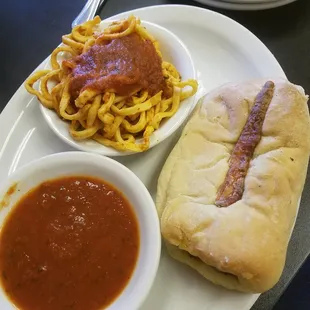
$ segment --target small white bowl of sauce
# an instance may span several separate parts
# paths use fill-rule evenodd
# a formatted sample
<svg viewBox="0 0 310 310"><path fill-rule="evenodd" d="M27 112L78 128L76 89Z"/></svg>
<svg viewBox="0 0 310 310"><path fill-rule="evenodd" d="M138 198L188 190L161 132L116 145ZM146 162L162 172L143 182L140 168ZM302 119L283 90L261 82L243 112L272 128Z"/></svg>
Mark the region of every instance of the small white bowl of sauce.
<svg viewBox="0 0 310 310"><path fill-rule="evenodd" d="M158 216L152 198L142 183L130 170L113 160L99 155L80 152L67 152L44 157L23 167L15 173L1 186L0 193L1 200L0 205L0 306L0 310L21 309L43 309L102 310L137 309L143 302L149 291L155 278L160 258L161 240Z"/></svg>
<svg viewBox="0 0 310 310"><path fill-rule="evenodd" d="M170 31L159 25L145 21L141 21L141 25L145 27L148 32L159 42L159 48L162 54L162 60L169 62L175 66L181 77L182 82L191 79L196 79L196 72L193 60L188 49L178 37ZM95 153L107 156L123 156L135 153L131 151L121 151L109 146L103 145L92 139L81 140L77 140L72 137L69 132L69 124L61 119L54 111L46 108L42 105L40 105L44 117L50 127L58 137L71 146L79 150ZM185 120L195 105L195 95L181 101L179 107L174 115L161 121L159 128L150 136L150 142L149 149L163 141L178 129ZM102 30L110 25L112 21L102 21L99 28ZM46 69L51 69L51 66L48 62ZM59 57L59 62L66 58ZM138 140L141 141L140 137Z"/></svg>

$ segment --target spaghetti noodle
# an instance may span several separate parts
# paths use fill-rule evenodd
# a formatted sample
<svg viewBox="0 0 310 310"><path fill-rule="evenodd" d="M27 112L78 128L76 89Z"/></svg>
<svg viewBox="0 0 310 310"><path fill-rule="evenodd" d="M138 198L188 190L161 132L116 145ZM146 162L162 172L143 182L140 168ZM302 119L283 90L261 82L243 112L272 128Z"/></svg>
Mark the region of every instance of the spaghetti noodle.
<svg viewBox="0 0 310 310"><path fill-rule="evenodd" d="M100 18L97 16L92 20L73 28L71 33L62 37L63 44L56 48L51 55L51 70L43 70L36 72L26 80L25 85L28 92L37 96L42 105L55 111L64 120L70 122L69 131L72 137L77 140L92 139L104 145L122 151L142 152L148 149L150 144L150 137L164 119L172 117L178 109L181 101L195 94L198 86L197 81L190 79L182 82L180 75L174 66L170 63L163 61L158 42L140 25L140 20L132 16L124 20L114 22L102 32L99 31ZM60 65L58 58L60 52L67 56ZM39 81L40 86L38 91L33 85ZM191 90L184 90L188 85Z"/></svg>

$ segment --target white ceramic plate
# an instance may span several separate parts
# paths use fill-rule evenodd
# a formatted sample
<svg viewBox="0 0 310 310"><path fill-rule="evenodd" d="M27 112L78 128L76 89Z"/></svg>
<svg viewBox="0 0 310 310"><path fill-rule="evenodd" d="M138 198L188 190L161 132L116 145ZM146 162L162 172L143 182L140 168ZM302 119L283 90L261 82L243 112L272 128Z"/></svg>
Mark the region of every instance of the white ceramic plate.
<svg viewBox="0 0 310 310"><path fill-rule="evenodd" d="M160 26L153 23L142 21L142 25L145 26L149 33L155 37L160 44L160 49L163 56L163 60L170 62L175 65L183 80L192 79L196 79L196 74L192 58L187 48L179 38L168 30ZM65 122L59 118L55 112L41 105L41 110L47 122L53 131L64 141L78 150L86 151L108 156L122 156L131 154L134 152L122 152L109 147L104 146L93 140L89 139L90 140L77 141L72 138L69 132L69 123ZM195 103L195 95L181 102L180 106L175 115L162 123L158 130L155 131L150 138L150 148L151 148L164 140L179 128L189 114ZM101 30L109 26L110 22L102 21L100 25ZM51 69L51 65L48 60L46 67L47 69ZM65 55L61 55L58 60L60 61L64 60ZM142 142L141 139L137 142Z"/></svg>
<svg viewBox="0 0 310 310"><path fill-rule="evenodd" d="M271 1L267 2L262 0L261 1L257 0L256 3L248 3L252 1L246 0L248 1L236 0L237 1L229 0L194 0L201 3L207 5L219 8L233 10L261 10L274 8L286 5L293 2L297 0L281 0Z"/></svg>
<svg viewBox="0 0 310 310"><path fill-rule="evenodd" d="M286 77L277 61L263 43L244 27L228 18L215 12L195 7L166 5L145 8L129 12L112 17L112 19L119 18L134 14L145 20L159 24L174 32L188 46L196 66L199 71L198 77L204 88L197 97L210 90L224 83L262 77ZM12 98L0 116L1 129L0 134L0 182L19 167L33 160L52 153L72 150L51 131L41 113L37 99L27 93L22 85ZM163 249L158 273L153 288L141 310L249 310L259 295L245 294L226 290L211 284L189 268L176 262L169 257ZM178 138L179 131L152 149L142 154L119 157L118 160L134 172L142 181L154 197L156 193L156 185L159 173L168 155ZM43 62L39 68L45 67Z"/></svg>

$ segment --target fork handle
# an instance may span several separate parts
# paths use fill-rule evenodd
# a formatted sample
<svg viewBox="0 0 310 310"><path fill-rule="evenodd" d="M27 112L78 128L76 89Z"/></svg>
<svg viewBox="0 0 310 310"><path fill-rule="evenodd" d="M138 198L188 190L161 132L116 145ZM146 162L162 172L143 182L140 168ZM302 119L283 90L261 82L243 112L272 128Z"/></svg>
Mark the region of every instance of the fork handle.
<svg viewBox="0 0 310 310"><path fill-rule="evenodd" d="M99 5L99 3L101 4L100 7L106 1L104 0L88 0L87 2L79 14L74 20L72 23L72 28L82 23L92 19L95 15Z"/></svg>

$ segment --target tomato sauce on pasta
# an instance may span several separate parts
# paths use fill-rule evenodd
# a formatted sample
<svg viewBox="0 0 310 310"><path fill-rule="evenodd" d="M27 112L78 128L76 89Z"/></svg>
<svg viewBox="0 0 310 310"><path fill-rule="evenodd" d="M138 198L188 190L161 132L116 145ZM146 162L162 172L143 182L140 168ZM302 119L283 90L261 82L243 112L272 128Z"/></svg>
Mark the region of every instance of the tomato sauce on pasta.
<svg viewBox="0 0 310 310"><path fill-rule="evenodd" d="M94 45L86 52L69 60L65 60L62 64L64 68L68 68L72 73L70 89L73 97L77 98L80 92L86 89L93 89L98 90L103 93L107 91L114 92L119 95L125 96L141 90L147 90L151 96L162 90L168 90L166 85L162 69L162 61L157 53L153 43L149 40L143 40L137 33L132 33L127 36L120 37L107 42L103 41Z"/></svg>

